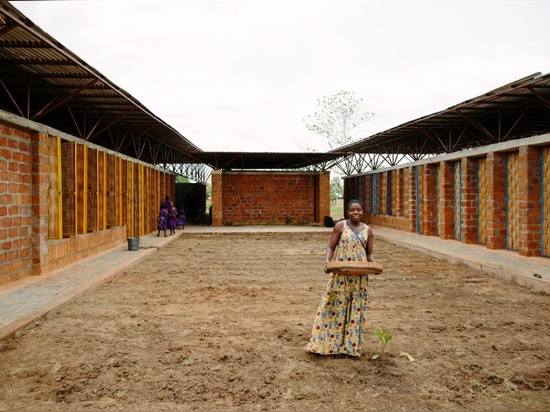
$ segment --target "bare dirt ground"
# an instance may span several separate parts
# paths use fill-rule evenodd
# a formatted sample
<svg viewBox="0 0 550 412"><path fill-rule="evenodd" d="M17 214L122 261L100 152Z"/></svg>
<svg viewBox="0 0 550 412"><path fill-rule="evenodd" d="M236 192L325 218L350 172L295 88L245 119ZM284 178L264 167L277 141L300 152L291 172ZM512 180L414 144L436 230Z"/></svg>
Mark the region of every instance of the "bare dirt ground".
<svg viewBox="0 0 550 412"><path fill-rule="evenodd" d="M299 234L219 235L185 234L140 263L25 329L16 337L0 343L0 410L282 410L392 410L525 410L550 411L550 296L503 282L468 268L442 261L380 241L375 242L376 259L384 265L384 274L371 278L369 292L370 302L363 357L359 358L318 356L306 353L303 348L308 340L315 311L328 279L322 270L323 255L328 238L324 233ZM372 359L382 345L372 331L378 326L390 330L393 336L382 358Z"/></svg>

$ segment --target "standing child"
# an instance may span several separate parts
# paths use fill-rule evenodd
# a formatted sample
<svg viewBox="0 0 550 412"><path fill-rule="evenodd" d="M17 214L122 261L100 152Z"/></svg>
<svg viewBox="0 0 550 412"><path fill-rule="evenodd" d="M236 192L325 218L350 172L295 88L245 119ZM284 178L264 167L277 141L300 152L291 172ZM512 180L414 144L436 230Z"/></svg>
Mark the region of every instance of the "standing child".
<svg viewBox="0 0 550 412"><path fill-rule="evenodd" d="M178 229L184 229L186 224L186 220L184 208L182 207L181 206L178 210Z"/></svg>
<svg viewBox="0 0 550 412"><path fill-rule="evenodd" d="M157 236L160 236L160 232L163 231L164 233L164 237L168 236L167 235L166 233L167 225L167 210L162 206L159 212L158 219L157 217L158 231Z"/></svg>
<svg viewBox="0 0 550 412"><path fill-rule="evenodd" d="M177 210L173 203L174 202L170 202L170 206L168 210L168 226L170 231L170 235L176 234L175 233L176 229L178 220L177 217Z"/></svg>

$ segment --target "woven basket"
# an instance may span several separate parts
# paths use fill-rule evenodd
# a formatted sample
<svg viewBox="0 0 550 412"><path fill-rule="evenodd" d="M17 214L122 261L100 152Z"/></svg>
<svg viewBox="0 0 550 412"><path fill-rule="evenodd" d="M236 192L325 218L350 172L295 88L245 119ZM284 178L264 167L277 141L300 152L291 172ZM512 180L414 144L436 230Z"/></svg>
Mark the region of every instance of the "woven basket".
<svg viewBox="0 0 550 412"><path fill-rule="evenodd" d="M383 264L376 262L368 262L346 261L332 261L327 263L327 269L329 272L350 275L378 274L381 274L383 271Z"/></svg>

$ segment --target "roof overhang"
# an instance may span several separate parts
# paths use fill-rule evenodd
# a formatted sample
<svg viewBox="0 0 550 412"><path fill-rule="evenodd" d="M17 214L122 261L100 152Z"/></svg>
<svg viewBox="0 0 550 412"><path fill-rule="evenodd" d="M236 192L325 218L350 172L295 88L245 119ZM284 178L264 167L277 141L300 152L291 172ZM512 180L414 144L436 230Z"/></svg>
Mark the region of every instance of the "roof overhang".
<svg viewBox="0 0 550 412"><path fill-rule="evenodd" d="M0 9L0 109L43 124L73 136L145 162L182 172L181 165L190 165L184 172L203 176L204 172L195 170L207 166L216 169L233 170L237 169L280 170L288 169L327 170L353 154L366 157L372 154L405 154L414 160L429 155L438 155L550 132L550 75L536 73L444 110L403 124L326 153L303 153L205 152L154 114L136 99L103 75L42 30L8 2L1 1Z"/></svg>
<svg viewBox="0 0 550 412"><path fill-rule="evenodd" d="M550 132L550 74L535 73L439 112L397 126L336 150L357 153L403 153L415 156L443 154L491 144L543 134Z"/></svg>
<svg viewBox="0 0 550 412"><path fill-rule="evenodd" d="M189 152L202 150L155 115L134 97L111 81L41 29L8 2L1 1L0 9L0 108L23 117L46 125L63 132L151 164L170 163L185 163Z"/></svg>
<svg viewBox="0 0 550 412"><path fill-rule="evenodd" d="M297 152L196 152L190 154L197 162L201 162L207 164L214 169L229 170L287 170L291 169L314 170L329 170L339 158L345 157L346 153Z"/></svg>

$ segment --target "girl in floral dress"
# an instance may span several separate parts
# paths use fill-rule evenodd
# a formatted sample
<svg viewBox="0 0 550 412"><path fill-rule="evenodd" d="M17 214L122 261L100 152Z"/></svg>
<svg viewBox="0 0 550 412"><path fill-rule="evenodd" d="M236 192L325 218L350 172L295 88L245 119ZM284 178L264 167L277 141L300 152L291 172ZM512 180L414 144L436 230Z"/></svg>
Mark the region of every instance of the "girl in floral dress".
<svg viewBox="0 0 550 412"><path fill-rule="evenodd" d="M363 353L361 346L368 300L367 288L368 284L368 275L347 275L333 273L329 281L317 310L310 340L306 346L306 350L315 354L328 355L344 355L359 356ZM346 207L348 220L339 221L334 227L326 251L324 270L328 274L327 263L332 260L337 261L351 261L374 262L372 229L362 221L364 210L363 204L358 200L351 200Z"/></svg>

